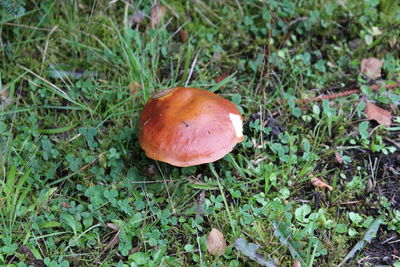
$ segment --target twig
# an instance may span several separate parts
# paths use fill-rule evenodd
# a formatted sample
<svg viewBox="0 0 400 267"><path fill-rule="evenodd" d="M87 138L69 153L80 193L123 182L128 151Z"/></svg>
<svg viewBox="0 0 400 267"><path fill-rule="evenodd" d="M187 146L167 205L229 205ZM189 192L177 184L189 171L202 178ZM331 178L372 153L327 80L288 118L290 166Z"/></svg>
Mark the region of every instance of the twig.
<svg viewBox="0 0 400 267"><path fill-rule="evenodd" d="M360 89L353 89L346 91L332 94L326 95L322 95L317 97L311 98L301 99L297 102L300 102L301 104L319 101L327 100L341 97L350 95L356 93L360 92ZM390 89L400 87L400 83L395 83L397 84L389 84L383 85L388 89ZM381 85L378 85L376 84L371 86L371 90L374 91L378 90L380 87L381 89Z"/></svg>
<svg viewBox="0 0 400 267"><path fill-rule="evenodd" d="M94 163L102 156L107 152L103 152L100 154L93 160L89 163L80 168L79 171L83 171L84 170Z"/></svg>
<svg viewBox="0 0 400 267"><path fill-rule="evenodd" d="M399 149L400 149L400 143L398 143L395 141L387 137L384 138L384 139L389 142L391 143Z"/></svg>
<svg viewBox="0 0 400 267"><path fill-rule="evenodd" d="M362 202L360 201L347 201L349 202L345 202L337 203L337 205L345 205L354 204L358 204Z"/></svg>
<svg viewBox="0 0 400 267"><path fill-rule="evenodd" d="M397 237L395 236L393 236L389 238L381 243L383 245L391 241Z"/></svg>
<svg viewBox="0 0 400 267"><path fill-rule="evenodd" d="M359 92L359 89L352 89L354 90L350 90L338 93L328 95L324 95L312 98L302 99L299 100L300 103L306 103L320 101L337 98L350 95Z"/></svg>
<svg viewBox="0 0 400 267"><path fill-rule="evenodd" d="M172 180L159 180L145 181L147 180L141 181L129 181L129 183L134 184L149 184L158 183L171 182L175 182L188 179L189 178L186 177L182 178L174 180L170 179Z"/></svg>

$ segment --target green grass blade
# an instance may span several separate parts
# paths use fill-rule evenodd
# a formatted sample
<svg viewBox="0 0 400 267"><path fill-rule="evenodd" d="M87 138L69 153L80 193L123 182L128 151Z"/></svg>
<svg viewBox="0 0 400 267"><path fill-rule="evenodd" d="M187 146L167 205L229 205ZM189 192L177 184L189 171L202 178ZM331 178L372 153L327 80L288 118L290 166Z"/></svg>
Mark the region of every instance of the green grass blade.
<svg viewBox="0 0 400 267"><path fill-rule="evenodd" d="M284 229L281 226L280 228L280 224L277 220L273 222L274 234L279 240L283 245L287 246L292 256L292 257L297 259L301 262L302 266L306 266L303 253L300 249L302 247L300 243L297 242L291 238L289 233Z"/></svg>
<svg viewBox="0 0 400 267"><path fill-rule="evenodd" d="M342 262L338 265L338 267L342 266L349 260L354 257L357 252L362 250L365 246L368 243L375 237L378 231L380 226L384 221L383 217L377 217L372 223L368 229L364 236L353 248L346 256Z"/></svg>
<svg viewBox="0 0 400 267"><path fill-rule="evenodd" d="M57 134L69 131L72 129L73 129L78 125L76 122L75 124L68 126L59 128L49 129L39 129L38 132L44 134Z"/></svg>
<svg viewBox="0 0 400 267"><path fill-rule="evenodd" d="M225 86L227 84L233 81L234 77L236 74L236 72L233 73L221 81L211 87L208 91L213 92L214 92Z"/></svg>

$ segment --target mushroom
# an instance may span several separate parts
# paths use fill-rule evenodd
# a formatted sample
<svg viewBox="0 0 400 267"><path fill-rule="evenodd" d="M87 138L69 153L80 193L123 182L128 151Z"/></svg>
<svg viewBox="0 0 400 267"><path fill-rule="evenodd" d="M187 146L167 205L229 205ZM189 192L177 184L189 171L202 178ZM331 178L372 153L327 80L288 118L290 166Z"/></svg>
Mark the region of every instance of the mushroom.
<svg viewBox="0 0 400 267"><path fill-rule="evenodd" d="M232 150L237 143L243 141L242 126L242 116L234 104L218 95L198 88L177 87L164 90L154 95L145 105L141 113L139 123L139 142L148 157L157 160L165 162L175 166L184 167L213 162L220 159Z"/></svg>

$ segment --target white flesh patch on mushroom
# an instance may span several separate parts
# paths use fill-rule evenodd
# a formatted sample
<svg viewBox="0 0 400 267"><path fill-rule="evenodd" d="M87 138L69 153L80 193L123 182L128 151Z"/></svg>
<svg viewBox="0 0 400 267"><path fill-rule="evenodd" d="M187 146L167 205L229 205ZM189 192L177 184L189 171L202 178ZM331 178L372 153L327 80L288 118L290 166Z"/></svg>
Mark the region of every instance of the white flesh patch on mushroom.
<svg viewBox="0 0 400 267"><path fill-rule="evenodd" d="M243 130L242 121L240 115L235 114L231 113L229 113L229 116L234 128L235 134L237 138L241 138L243 135Z"/></svg>

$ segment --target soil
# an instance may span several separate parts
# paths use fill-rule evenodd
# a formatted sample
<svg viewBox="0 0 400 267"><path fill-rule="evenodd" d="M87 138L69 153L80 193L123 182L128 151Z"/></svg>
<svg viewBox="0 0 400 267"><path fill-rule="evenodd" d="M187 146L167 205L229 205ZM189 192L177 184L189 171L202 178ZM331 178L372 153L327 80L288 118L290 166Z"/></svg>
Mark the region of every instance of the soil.
<svg viewBox="0 0 400 267"><path fill-rule="evenodd" d="M373 239L370 245L367 246L364 250L364 255L358 262L357 266L368 266L383 265L388 265L392 266L396 261L400 259L400 235L394 231L388 231L384 225L378 233L376 238Z"/></svg>
<svg viewBox="0 0 400 267"><path fill-rule="evenodd" d="M400 153L396 151L396 153L380 157L377 175L377 180L372 193L372 201L379 202L384 196L390 204L390 209L395 210L400 210ZM363 253L363 257L358 261L357 266L370 266L379 264L392 265L397 261L400 260L400 234L395 231L389 230L387 226L382 225L380 230L378 232L377 237L373 239L371 243L364 248Z"/></svg>

